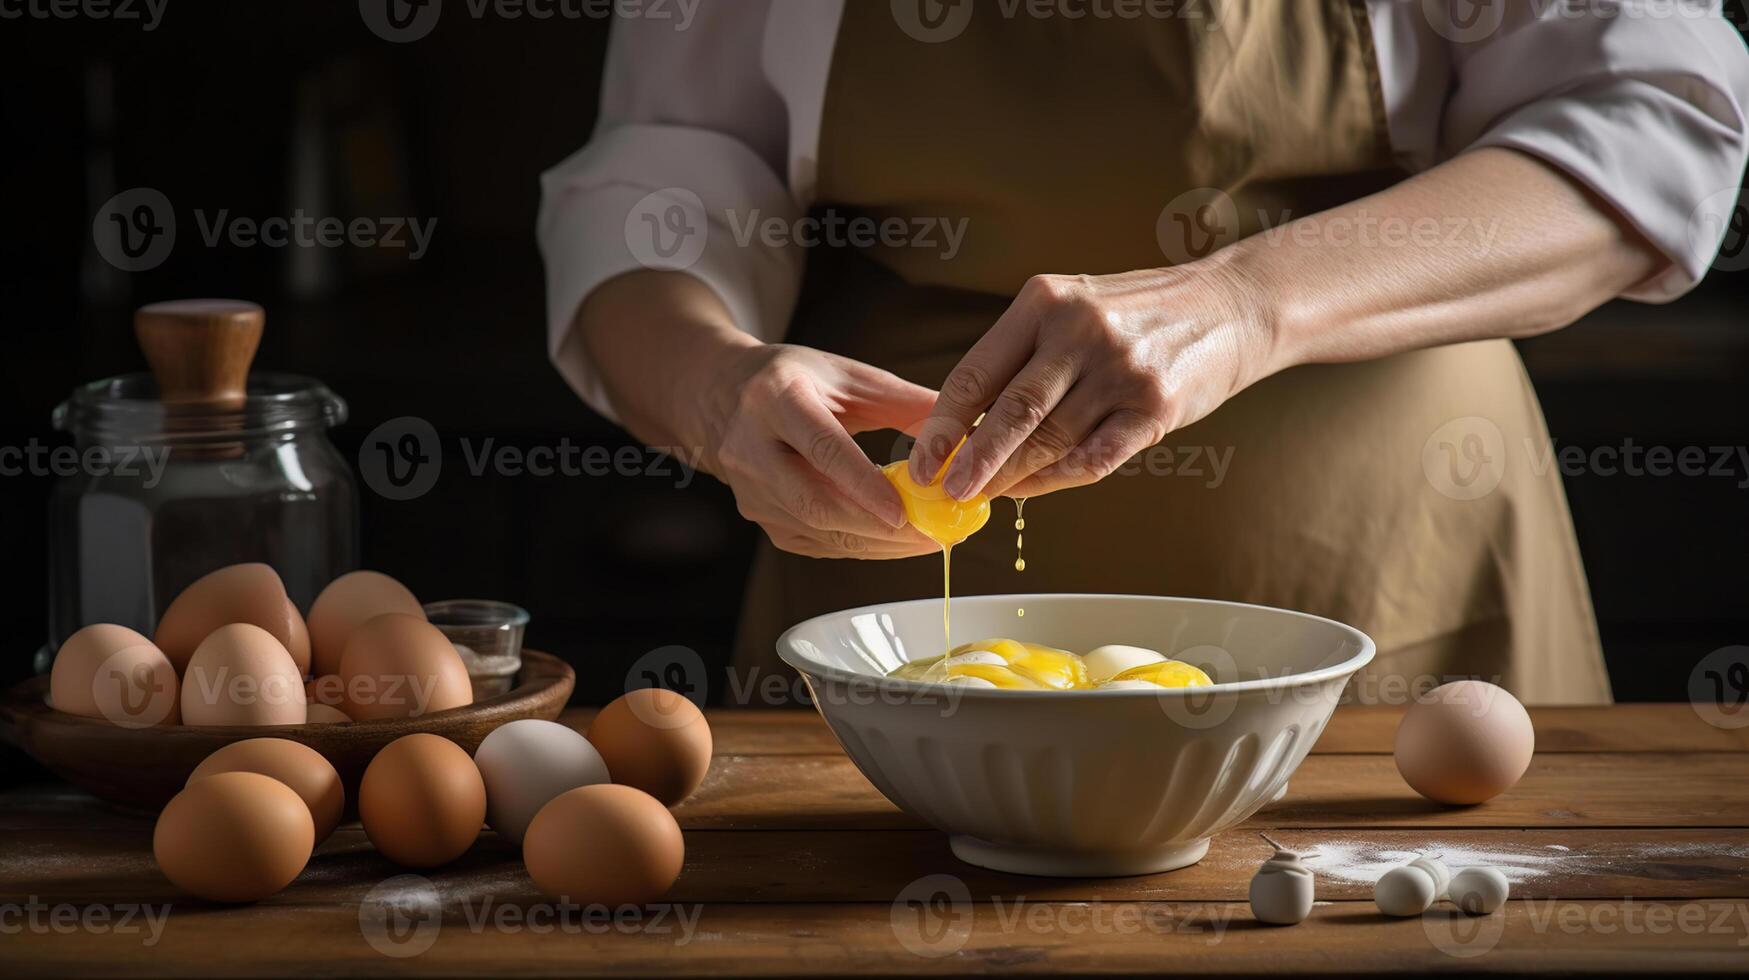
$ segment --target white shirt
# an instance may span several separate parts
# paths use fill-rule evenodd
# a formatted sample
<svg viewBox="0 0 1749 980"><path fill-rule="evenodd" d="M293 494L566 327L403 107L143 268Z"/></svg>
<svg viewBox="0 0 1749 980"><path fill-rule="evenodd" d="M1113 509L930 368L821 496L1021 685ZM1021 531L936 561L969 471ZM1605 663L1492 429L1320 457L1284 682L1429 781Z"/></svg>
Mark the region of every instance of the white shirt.
<svg viewBox="0 0 1749 980"><path fill-rule="evenodd" d="M1393 149L1408 170L1422 170L1476 146L1514 147L1556 166L1606 200L1670 260L1663 272L1625 295L1648 303L1670 300L1699 282L1717 251L1725 229L1702 212L1734 197L1749 154L1749 54L1714 0L1510 0L1490 6L1475 0L1367 0ZM739 328L768 342L783 337L799 290L805 249L738 235L717 216L733 213L794 221L814 202L817 146L827 78L844 0L703 0L687 19L620 18L609 42L597 130L588 145L543 175L538 234L547 273L549 351L556 354L581 303L596 286L618 274L671 261L634 248L634 221L657 220L675 203L711 226L675 261L718 293ZM593 408L612 417L604 390L587 365L564 364L566 379Z"/></svg>

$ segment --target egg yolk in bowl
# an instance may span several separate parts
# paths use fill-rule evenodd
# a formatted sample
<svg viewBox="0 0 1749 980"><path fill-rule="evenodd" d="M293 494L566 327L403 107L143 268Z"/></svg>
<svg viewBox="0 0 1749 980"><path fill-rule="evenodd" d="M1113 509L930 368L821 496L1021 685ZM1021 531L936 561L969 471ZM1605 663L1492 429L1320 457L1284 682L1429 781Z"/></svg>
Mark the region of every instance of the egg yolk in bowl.
<svg viewBox="0 0 1749 980"><path fill-rule="evenodd" d="M1130 668L1108 679L1094 679L1081 655L1053 647L1005 638L992 638L957 646L946 655L907 663L888 673L893 678L972 687L1012 690L1053 690L1144 689L1151 686L1166 689L1210 686L1212 681L1200 667L1153 653L1157 660Z"/></svg>

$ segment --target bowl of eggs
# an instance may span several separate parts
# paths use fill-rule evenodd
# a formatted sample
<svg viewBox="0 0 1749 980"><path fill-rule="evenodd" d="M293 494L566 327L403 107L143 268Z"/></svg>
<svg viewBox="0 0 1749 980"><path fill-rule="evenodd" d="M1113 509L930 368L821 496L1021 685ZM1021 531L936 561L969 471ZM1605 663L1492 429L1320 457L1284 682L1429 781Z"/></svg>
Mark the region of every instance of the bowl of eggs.
<svg viewBox="0 0 1749 980"><path fill-rule="evenodd" d="M572 668L550 655L524 650L507 690L481 697L477 663L426 615L425 607L398 581L378 571L353 571L330 582L304 614L289 598L277 573L266 564L246 563L219 568L188 585L162 613L151 637L116 624L91 624L73 634L59 648L50 675L24 681L0 697L0 738L17 746L63 778L123 807L158 808L178 793L201 762L230 743L267 736L305 744L331 763L350 792L358 786L366 766L381 748L411 732L435 733L471 752L497 726L520 718L556 719L573 690Z"/></svg>
<svg viewBox="0 0 1749 980"><path fill-rule="evenodd" d="M953 599L951 622L955 634L991 638L944 646L943 601L930 599L880 604L816 617L791 628L778 641L781 658L803 675L815 705L855 765L893 804L947 833L955 856L974 865L1020 874L1083 877L1155 873L1194 864L1206 853L1211 837L1238 824L1278 796L1331 717L1349 678L1374 658L1375 644L1360 630L1309 614L1233 602L1157 596L1032 594L975 596Z"/></svg>

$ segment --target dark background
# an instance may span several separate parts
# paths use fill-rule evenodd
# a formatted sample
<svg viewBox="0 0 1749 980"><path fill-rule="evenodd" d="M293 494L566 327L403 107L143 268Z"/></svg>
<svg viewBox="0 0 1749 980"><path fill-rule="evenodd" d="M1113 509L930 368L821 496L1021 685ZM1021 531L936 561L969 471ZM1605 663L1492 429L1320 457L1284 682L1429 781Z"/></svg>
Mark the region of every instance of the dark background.
<svg viewBox="0 0 1749 980"><path fill-rule="evenodd" d="M76 383L144 368L131 335L131 310L151 300L212 294L253 299L268 307L268 331L256 366L317 376L350 401L352 417L331 436L348 460L377 423L407 414L431 421L452 453L463 438L526 446L627 444L623 434L582 406L546 362L542 276L533 234L539 173L585 143L591 129L607 25L599 20L473 18L454 0L428 38L394 45L369 32L355 4L171 2L154 32L130 24L32 20L0 22L4 154L0 445L66 441L48 425L51 410ZM396 504L362 489L363 562L400 576L420 597L485 596L512 599L534 612L528 643L564 654L579 667L578 700L598 703L620 692L628 663L657 645L686 644L720 667L726 659L754 530L736 517L728 492L706 476L682 491L663 478L474 478L449 466L433 492ZM1570 475L1566 483L1619 700L1682 700L1693 663L1713 649L1749 639L1749 471L1722 477ZM1749 446L1749 272L1716 273L1688 298L1664 307L1614 303L1570 329L1521 345L1560 446ZM329 198L321 214L438 218L430 252L420 259L332 248L294 278L292 249L204 247L191 214L196 208L261 218L292 213L297 156L316 147ZM0 614L0 681L24 676L45 633L46 478L0 477L0 553L7 563ZM139 185L161 189L178 209L178 246L163 266L131 277L105 265L92 249L92 216L113 193Z"/></svg>

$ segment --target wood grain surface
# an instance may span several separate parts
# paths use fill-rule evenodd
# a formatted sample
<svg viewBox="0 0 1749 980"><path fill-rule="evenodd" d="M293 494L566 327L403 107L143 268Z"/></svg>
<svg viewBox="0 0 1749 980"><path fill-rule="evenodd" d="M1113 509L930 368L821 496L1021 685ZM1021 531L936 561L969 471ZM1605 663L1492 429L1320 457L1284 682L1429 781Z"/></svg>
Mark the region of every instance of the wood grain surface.
<svg viewBox="0 0 1749 980"><path fill-rule="evenodd" d="M1079 881L1021 877L972 868L951 858L945 837L895 809L853 769L815 714L771 711L712 711L718 755L704 787L675 811L686 831L686 870L663 904L641 910L580 910L551 905L532 887L513 849L490 832L458 863L411 877L376 854L357 825L341 827L287 891L249 907L214 906L181 896L150 860L151 821L106 806L66 784L30 784L0 794L0 973L25 976L550 975L701 976L937 975L969 972L1257 975L1291 972L1740 973L1749 956L1749 745L1737 731L1709 727L1686 704L1532 709L1540 751L1527 777L1507 796L1474 808L1439 808L1412 794L1397 776L1388 753L1398 709L1342 707L1280 801L1215 841L1203 862L1171 874ZM1471 919L1443 904L1419 919L1386 919L1370 903L1372 878L1415 852L1441 852L1450 864L1490 863L1514 878L1513 900L1495 915ZM1292 929L1259 926L1245 903L1250 875L1269 852L1256 829L1316 856L1318 905L1309 921ZM591 711L568 711L562 720L586 730Z"/></svg>

